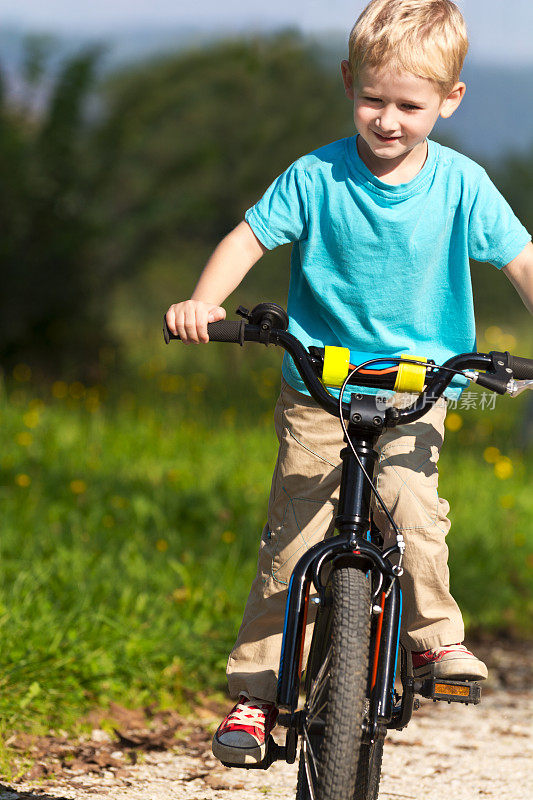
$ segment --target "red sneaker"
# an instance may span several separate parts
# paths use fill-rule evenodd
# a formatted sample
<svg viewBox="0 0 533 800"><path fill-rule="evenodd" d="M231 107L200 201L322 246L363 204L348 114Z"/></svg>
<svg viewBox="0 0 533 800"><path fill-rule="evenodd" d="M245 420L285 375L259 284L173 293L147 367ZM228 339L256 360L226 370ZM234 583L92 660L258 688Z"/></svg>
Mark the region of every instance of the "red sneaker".
<svg viewBox="0 0 533 800"><path fill-rule="evenodd" d="M223 721L215 733L212 744L212 751L216 758L229 764L239 765L260 762L265 758L267 738L277 722L278 710L274 704L252 697L248 699L242 694L237 703Z"/></svg>
<svg viewBox="0 0 533 800"><path fill-rule="evenodd" d="M413 674L415 678L423 678L430 677L454 680L482 680L487 678L488 672L486 665L478 659L462 644L451 644L443 647L421 652L412 652Z"/></svg>

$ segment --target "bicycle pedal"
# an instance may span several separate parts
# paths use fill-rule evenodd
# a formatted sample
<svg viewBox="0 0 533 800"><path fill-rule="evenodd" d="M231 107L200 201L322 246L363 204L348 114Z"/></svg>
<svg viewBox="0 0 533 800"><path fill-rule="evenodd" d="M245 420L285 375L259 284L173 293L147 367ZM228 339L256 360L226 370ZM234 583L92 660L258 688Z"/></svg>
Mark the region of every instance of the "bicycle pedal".
<svg viewBox="0 0 533 800"><path fill-rule="evenodd" d="M420 680L415 680L415 692L420 695L434 701L460 702L466 704L478 704L481 700L481 687L478 682L470 681L457 681L433 678L428 678Z"/></svg>
<svg viewBox="0 0 533 800"><path fill-rule="evenodd" d="M253 763L238 764L221 761L222 764L227 767L241 769L261 769L265 770L269 768L274 761L281 760L285 760L286 756L286 748L277 744L270 734L267 742L265 756L261 762Z"/></svg>

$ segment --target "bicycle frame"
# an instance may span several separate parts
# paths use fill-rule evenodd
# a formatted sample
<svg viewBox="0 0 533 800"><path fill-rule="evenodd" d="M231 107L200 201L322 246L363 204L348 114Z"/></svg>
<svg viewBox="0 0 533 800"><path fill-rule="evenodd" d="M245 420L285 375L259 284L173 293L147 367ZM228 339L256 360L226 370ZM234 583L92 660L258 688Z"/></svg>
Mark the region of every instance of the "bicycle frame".
<svg viewBox="0 0 533 800"><path fill-rule="evenodd" d="M401 729L407 725L418 702L414 697L415 692L428 699L477 704L482 690L476 682L414 677L406 649L401 647L401 666L402 696L395 695L394 684L398 659L402 598L398 577L402 572L390 562L390 556L401 552L401 536L397 530L397 544L383 551L381 537L377 535L370 518L370 501L377 454L375 445L384 428L416 421L442 396L456 374L500 394L515 396L527 388L533 388L533 360L495 351L488 353L465 353L453 356L439 367L434 362L416 363L424 367L429 366L423 391L418 388L419 397L408 408L379 410L374 395L352 394L350 402L340 402L329 392L322 381L324 362L323 348L310 346L309 351L287 330L289 319L283 309L273 303L261 303L250 312L239 306L240 321L221 321L208 324L208 333L211 340L243 344L248 341L281 346L291 357L311 397L327 412L348 421L345 440L348 446L340 453L343 461L336 527L338 534L314 546L300 558L293 572L288 589L277 692L277 705L290 713L279 715L278 722L288 728L285 747L280 747L270 735L263 761L242 767L267 769L274 760L282 759L292 764L296 757L298 734L305 734L306 709L298 712L298 704L308 607L312 586L317 593L312 602L327 602L323 572L328 565L353 567L370 576L372 595L369 666L367 692L369 702L362 728L362 742L373 746L384 738L387 728ZM364 385L396 390L396 382L382 381L367 371ZM390 360L378 357L353 368L352 375L370 365ZM165 316L164 335L166 343L179 335L169 332ZM316 714L311 720L313 727L325 725ZM390 357L397 364L409 356Z"/></svg>
<svg viewBox="0 0 533 800"><path fill-rule="evenodd" d="M406 685L400 708L394 708L394 684L398 652L401 611L401 589L388 556L399 552L397 545L384 552L368 536L371 529L370 510L371 486L349 445L340 453L343 461L338 509L335 523L339 534L311 547L299 560L295 567L289 585L282 644L277 696L277 706L288 710L290 715L289 727L299 727L297 711L302 664L302 656L310 594L312 586L316 589L320 602L324 601L323 569L329 563L349 563L373 577L373 607L376 623L372 627L371 656L369 662L373 669L369 676L370 706L369 721L363 734L371 740L382 727L399 727L398 723L406 724L412 713L414 693ZM378 455L374 447L385 426L383 415L378 426L375 396L354 395L357 403L359 421L349 423L348 436L368 475L372 478ZM376 599L381 594L379 607Z"/></svg>

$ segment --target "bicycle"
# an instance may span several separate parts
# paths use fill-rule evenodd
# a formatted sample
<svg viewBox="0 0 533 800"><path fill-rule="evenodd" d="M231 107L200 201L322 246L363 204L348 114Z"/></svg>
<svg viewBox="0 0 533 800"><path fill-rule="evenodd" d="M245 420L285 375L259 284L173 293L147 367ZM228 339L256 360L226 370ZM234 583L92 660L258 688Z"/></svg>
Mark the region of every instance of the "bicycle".
<svg viewBox="0 0 533 800"><path fill-rule="evenodd" d="M261 303L250 312L239 306L240 320L210 323L207 330L211 341L273 344L283 347L291 356L312 398L328 412L340 417L347 446L341 451L342 471L336 523L338 534L310 548L297 562L289 584L277 692L277 705L283 712L277 722L287 729L284 747L276 744L270 735L263 762L243 768L267 768L278 758L295 763L299 737L301 741L296 800L377 800L386 730L405 728L419 703L415 694L438 701L478 704L482 689L476 681L414 679L407 652L400 643L401 593L399 584L404 547L403 538L373 484L377 440L385 428L419 419L442 395L456 374L500 394L516 395L533 387L533 360L499 352L459 354L441 365L411 356L374 358L356 366L349 364L349 349L333 347L307 349L287 331L289 319L285 311L274 303ZM342 400L351 381L361 386L415 393L419 397L403 410L376 400L376 396L353 392L349 402ZM396 543L384 550L383 539L370 514L371 491L381 504L396 535ZM316 618L305 675L302 671L303 648L309 604L316 603ZM400 662L401 695L394 689L398 658ZM339 400L327 391L326 386L340 386ZM164 320L165 342L179 338L170 333ZM305 700L301 708L299 702L302 677Z"/></svg>

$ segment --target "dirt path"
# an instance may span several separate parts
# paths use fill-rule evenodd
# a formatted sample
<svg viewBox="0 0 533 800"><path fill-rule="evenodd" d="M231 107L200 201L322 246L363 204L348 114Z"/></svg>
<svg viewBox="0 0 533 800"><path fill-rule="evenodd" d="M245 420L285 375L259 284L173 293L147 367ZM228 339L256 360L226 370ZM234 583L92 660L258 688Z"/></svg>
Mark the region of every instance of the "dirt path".
<svg viewBox="0 0 533 800"><path fill-rule="evenodd" d="M423 701L408 728L401 732L391 732L386 740L380 800L426 800L436 798L451 800L530 800L533 796L531 776L533 764L533 693L530 680L531 652L500 648L491 658L496 660L480 706L468 707ZM108 757L112 762L95 772L81 766L63 770L56 779L25 781L15 785L0 785L0 800L29 798L81 800L86 797L95 800L207 800L288 800L295 797L296 766L278 762L267 771L228 770L211 757L209 723L189 733L182 743L161 752L147 749L134 766L120 767L123 751L117 750ZM107 742L107 752L135 740L135 735L118 742ZM165 734L160 732L152 734L152 742L164 746Z"/></svg>

